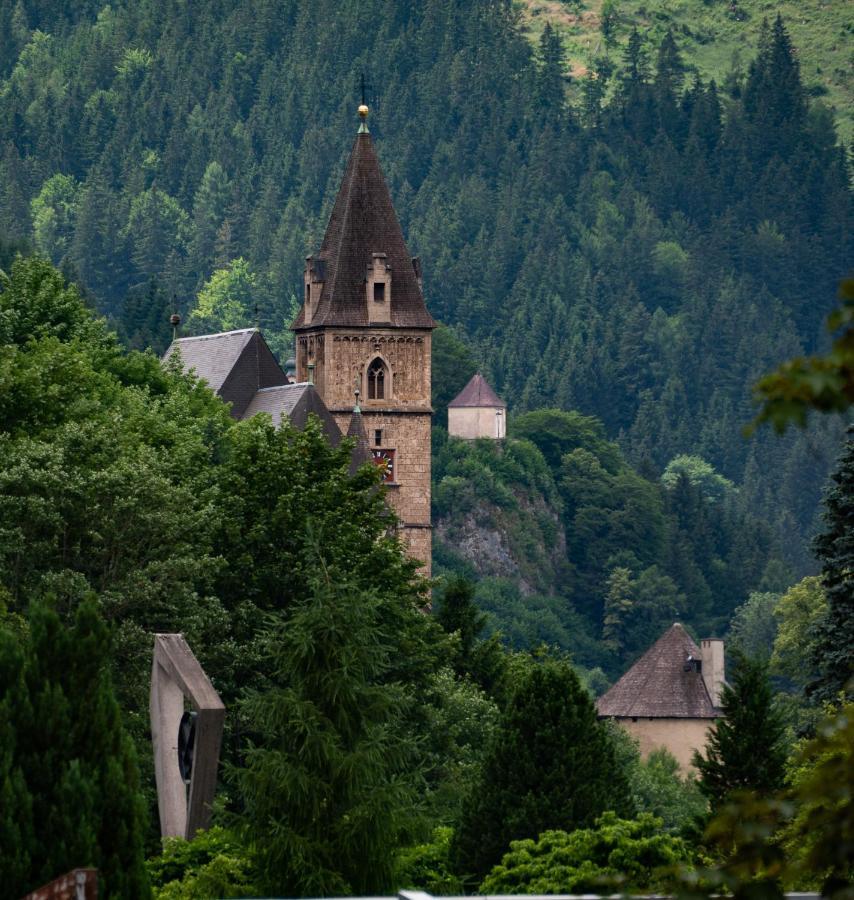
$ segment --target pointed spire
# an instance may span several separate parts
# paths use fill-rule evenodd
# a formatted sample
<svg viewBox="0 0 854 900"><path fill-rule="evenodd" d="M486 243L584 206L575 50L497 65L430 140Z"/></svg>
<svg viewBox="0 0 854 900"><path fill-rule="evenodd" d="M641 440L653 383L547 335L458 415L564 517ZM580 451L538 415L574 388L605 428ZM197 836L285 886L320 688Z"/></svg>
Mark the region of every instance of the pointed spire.
<svg viewBox="0 0 854 900"><path fill-rule="evenodd" d="M310 323L306 324L304 308L291 327L298 329L321 326L369 326L365 279L376 254L384 254L391 276L390 327L434 328L436 324L426 309L415 264L406 247L402 231L374 147L363 118L363 126L356 136L320 251L313 259L324 263L320 295L313 307Z"/></svg>
<svg viewBox="0 0 854 900"><path fill-rule="evenodd" d="M355 445L352 451L349 472L352 476L364 463L372 461L372 456L359 405L359 390L355 389L356 401L346 436L355 440Z"/></svg>
<svg viewBox="0 0 854 900"><path fill-rule="evenodd" d="M506 409L507 404L497 396L492 388L478 371L470 380L459 394L448 404L449 408L466 407L484 407Z"/></svg>

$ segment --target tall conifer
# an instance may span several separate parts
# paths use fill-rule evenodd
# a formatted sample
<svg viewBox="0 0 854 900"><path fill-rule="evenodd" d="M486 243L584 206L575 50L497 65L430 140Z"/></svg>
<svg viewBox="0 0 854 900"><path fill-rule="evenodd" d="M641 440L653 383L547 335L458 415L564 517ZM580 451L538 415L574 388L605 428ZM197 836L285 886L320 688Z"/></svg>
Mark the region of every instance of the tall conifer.
<svg viewBox="0 0 854 900"><path fill-rule="evenodd" d="M144 816L135 753L122 724L109 673L109 634L92 598L82 602L69 629L47 605L34 604L29 615L29 639L22 644L19 633L0 626L0 858L3 862L3 892L18 897L76 867L93 866L99 870L101 897L140 898L149 896L143 853Z"/></svg>
<svg viewBox="0 0 854 900"><path fill-rule="evenodd" d="M716 720L703 755L695 752L693 762L700 775L700 788L715 806L736 790L752 790L764 796L782 787L785 772L786 752L782 715L774 708L766 661L738 657L732 684L724 687L721 704L723 717Z"/></svg>
<svg viewBox="0 0 854 900"><path fill-rule="evenodd" d="M459 875L481 881L514 840L537 837L547 829L571 830L591 825L602 812L610 809L621 815L631 815L628 782L617 761L610 738L597 719L595 708L568 661L549 660L532 666L522 680L503 715L496 738L486 760L482 778L465 803L461 822L451 849Z"/></svg>
<svg viewBox="0 0 854 900"><path fill-rule="evenodd" d="M849 697L854 693L854 563L854 426L850 426L847 433L848 437L825 499L824 521L827 529L816 539L815 549L822 563L822 581L827 595L828 612L816 627L813 663L820 674L808 688L808 693L816 700L833 702L845 690Z"/></svg>

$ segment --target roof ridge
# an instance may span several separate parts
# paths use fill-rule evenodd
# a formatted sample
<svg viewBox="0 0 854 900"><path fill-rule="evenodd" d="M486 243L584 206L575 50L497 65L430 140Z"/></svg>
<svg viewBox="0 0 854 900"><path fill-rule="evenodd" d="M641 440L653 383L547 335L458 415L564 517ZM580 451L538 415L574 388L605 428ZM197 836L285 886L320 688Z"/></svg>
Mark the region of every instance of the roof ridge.
<svg viewBox="0 0 854 900"><path fill-rule="evenodd" d="M226 331L218 332L201 335L194 335L176 338L172 343L179 343L189 341L205 340L209 339L218 338L244 333L251 333L253 332L260 333L260 330L256 327L251 328L237 329Z"/></svg>

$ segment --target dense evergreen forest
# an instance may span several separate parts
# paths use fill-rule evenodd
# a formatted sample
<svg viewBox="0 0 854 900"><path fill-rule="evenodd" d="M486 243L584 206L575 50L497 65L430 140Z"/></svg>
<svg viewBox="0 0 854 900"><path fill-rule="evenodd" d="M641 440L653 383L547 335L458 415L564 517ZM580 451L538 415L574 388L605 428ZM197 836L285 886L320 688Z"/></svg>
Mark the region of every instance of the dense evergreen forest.
<svg viewBox="0 0 854 900"><path fill-rule="evenodd" d="M240 327L259 319L284 357L305 254L317 248L354 128L358 75L367 72L373 106L371 125L411 250L423 257L429 308L466 343L515 414L547 405L597 416L632 465L656 476L679 454L699 455L735 484L745 509L769 523L783 559L798 575L811 567L807 538L814 532L819 491L838 447L839 426L825 421L808 433L741 439L740 428L751 418L750 385L778 361L822 345L822 322L852 255L850 175L828 111L805 95L794 49L781 22L766 27L747 74L729 79L725 90L686 71L672 35L651 47L640 34L583 80L581 106L566 104L566 68L559 40L548 28L532 51L508 2L369 3L217 2L197 15L184 3L55 4L17 1L0 4L0 235L28 241L79 280L132 346L164 347L174 297L199 327Z"/></svg>
<svg viewBox="0 0 854 900"><path fill-rule="evenodd" d="M824 322L854 249L849 165L829 113L802 88L796 51L780 19L764 26L750 67L716 86L687 69L673 34L652 45L638 32L569 91L561 42L549 27L532 43L511 2L233 0L54 4L46 0L0 0L0 865L6 889L19 896L82 861L99 867L104 897L175 897L374 894L410 885L438 893L678 890L739 891L744 872L777 873L768 897L787 887L842 893L851 882L851 709L817 728L823 705L850 702L854 434L829 415L779 437L764 428L745 440L753 383L785 358L825 348ZM278 355L288 357L305 254L317 249L353 135L360 73L367 73L371 128L411 250L423 259L428 307L442 323L434 342L434 514L438 586L422 580L392 533L374 467L351 472L349 443L331 448L314 422L301 432L260 417L237 423L207 387L138 350L165 348L176 306L192 331L261 325ZM733 663L723 723L692 780L665 751L641 761L636 744L597 719L593 698L674 619L728 636ZM229 708L213 829L193 842L159 842L146 708L152 632L182 630ZM449 440L444 408L477 367L510 403L510 437L502 443ZM735 788L755 791L730 808Z"/></svg>

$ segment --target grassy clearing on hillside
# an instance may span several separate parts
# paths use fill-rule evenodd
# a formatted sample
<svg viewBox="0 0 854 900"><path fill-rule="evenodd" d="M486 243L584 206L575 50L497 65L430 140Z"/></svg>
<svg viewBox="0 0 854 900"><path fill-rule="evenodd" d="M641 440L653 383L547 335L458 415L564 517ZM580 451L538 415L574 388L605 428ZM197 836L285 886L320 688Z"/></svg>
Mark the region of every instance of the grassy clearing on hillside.
<svg viewBox="0 0 854 900"><path fill-rule="evenodd" d="M734 68L745 68L754 54L758 32L764 18L772 19L781 12L799 54L804 84L813 96L819 96L836 111L840 135L848 142L854 137L854 3L848 1L794 0L616 0L617 23L614 45L606 47L600 29L603 0L520 0L519 6L523 22L533 40L538 39L547 21L559 30L566 47L571 75L575 78L585 75L592 58L605 53L618 57L631 29L636 27L655 45L668 27L672 27L687 65L696 69L705 80L713 78L720 84Z"/></svg>

